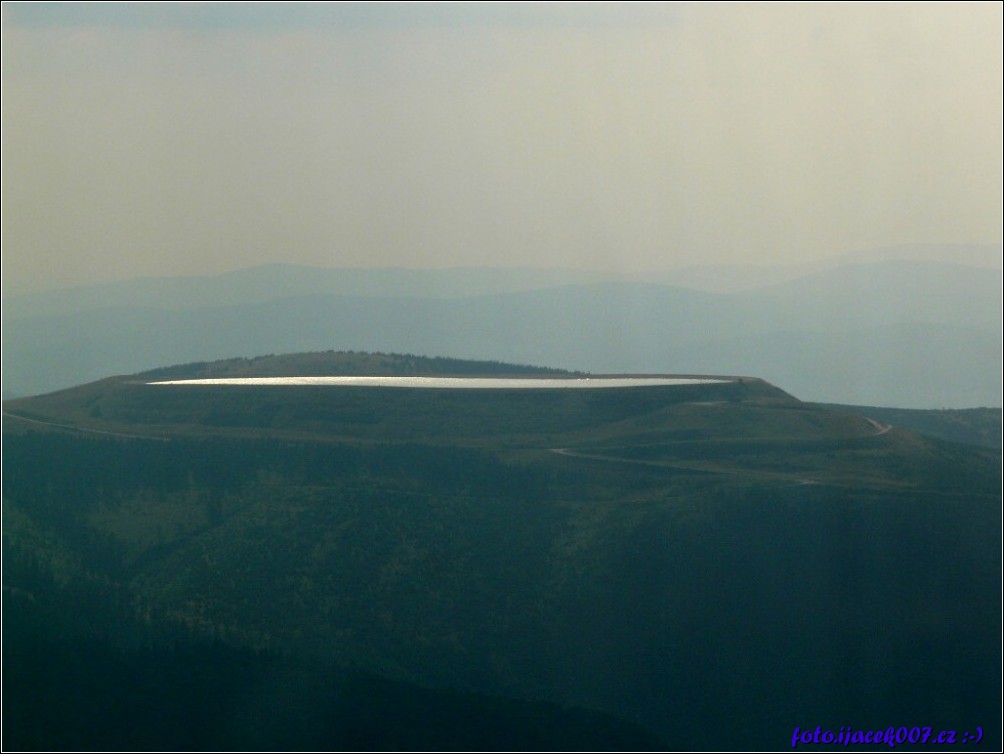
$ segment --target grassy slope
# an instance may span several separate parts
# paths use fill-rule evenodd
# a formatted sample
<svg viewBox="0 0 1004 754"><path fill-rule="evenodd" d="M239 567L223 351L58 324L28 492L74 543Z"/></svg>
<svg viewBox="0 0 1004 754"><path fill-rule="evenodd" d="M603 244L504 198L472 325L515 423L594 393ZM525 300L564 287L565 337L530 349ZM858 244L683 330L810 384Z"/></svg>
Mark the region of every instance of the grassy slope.
<svg viewBox="0 0 1004 754"><path fill-rule="evenodd" d="M926 410L887 408L830 404L817 404L823 408L847 412L866 413L879 421L949 441L1000 449L1002 445L1002 410L998 408L985 408Z"/></svg>

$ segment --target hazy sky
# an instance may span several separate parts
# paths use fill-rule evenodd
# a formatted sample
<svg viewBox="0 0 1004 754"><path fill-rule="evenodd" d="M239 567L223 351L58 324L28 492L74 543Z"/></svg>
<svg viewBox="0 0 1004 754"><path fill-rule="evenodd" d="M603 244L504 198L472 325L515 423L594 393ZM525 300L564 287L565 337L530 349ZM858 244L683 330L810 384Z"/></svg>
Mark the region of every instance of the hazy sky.
<svg viewBox="0 0 1004 754"><path fill-rule="evenodd" d="M711 262L790 263L885 244L921 242L1000 243L1002 172L1002 6L999 2L936 4L908 4L331 4L323 6L216 4L3 4L3 278L7 292L145 275L213 273L273 261L335 266L537 265L633 271Z"/></svg>

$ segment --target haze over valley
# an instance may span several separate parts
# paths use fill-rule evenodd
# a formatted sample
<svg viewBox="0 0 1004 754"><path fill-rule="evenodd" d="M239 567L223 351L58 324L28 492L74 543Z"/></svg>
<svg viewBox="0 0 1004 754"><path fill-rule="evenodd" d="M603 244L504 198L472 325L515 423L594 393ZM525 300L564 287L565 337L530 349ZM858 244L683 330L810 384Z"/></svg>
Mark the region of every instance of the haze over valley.
<svg viewBox="0 0 1004 754"><path fill-rule="evenodd" d="M541 364L596 373L720 373L762 376L806 400L924 409L1001 405L1001 133L1000 8L993 4L858 6L660 3L622 6L595 4L304 4L153 6L7 3L4 15L4 119L3 396L25 396L173 363L318 350L361 350Z"/></svg>
<svg viewBox="0 0 1004 754"><path fill-rule="evenodd" d="M659 276L609 276L573 270L469 268L442 269L333 269L270 265L211 277L151 278L5 298L4 390L7 397L49 392L112 374L130 373L171 363L308 350L370 350L546 364L595 373L748 374L772 380L805 400L909 408L964 408L1001 405L1001 275L992 269L946 261L954 255L982 260L994 252L992 247L919 247L876 250L867 261L836 261L817 272L789 279L790 268L773 269L774 283L727 292L706 289L726 287L730 271L703 269L704 289L651 281Z"/></svg>
<svg viewBox="0 0 1004 754"><path fill-rule="evenodd" d="M894 731L896 745L951 735L968 751L1001 751L1002 151L1002 3L2 3L3 714L3 750L216 751L777 751L832 740L861 749L866 731Z"/></svg>

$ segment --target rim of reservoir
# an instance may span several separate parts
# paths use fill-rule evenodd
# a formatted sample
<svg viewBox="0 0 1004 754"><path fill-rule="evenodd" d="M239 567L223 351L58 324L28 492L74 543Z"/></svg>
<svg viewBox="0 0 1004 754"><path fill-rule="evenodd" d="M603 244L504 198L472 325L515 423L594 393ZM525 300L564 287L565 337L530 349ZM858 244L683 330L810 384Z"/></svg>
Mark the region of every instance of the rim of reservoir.
<svg viewBox="0 0 1004 754"><path fill-rule="evenodd" d="M324 386L447 389L594 389L690 385L735 382L733 378L675 377L630 377L532 378L382 376L289 376L285 377L247 377L192 379L149 382L148 385L173 386Z"/></svg>

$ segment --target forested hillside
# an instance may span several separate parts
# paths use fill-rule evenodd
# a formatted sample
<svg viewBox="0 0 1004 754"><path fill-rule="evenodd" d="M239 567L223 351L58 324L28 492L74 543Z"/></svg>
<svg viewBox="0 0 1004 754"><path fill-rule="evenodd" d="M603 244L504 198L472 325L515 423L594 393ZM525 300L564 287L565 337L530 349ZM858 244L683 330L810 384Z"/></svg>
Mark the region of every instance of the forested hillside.
<svg viewBox="0 0 1004 754"><path fill-rule="evenodd" d="M1000 528L999 452L926 438L862 415L809 406L756 379L706 385L566 391L430 391L384 388L238 389L145 385L147 375L112 380L4 406L5 741L26 748L313 748L774 749L789 745L794 727L920 725L984 729L983 749L999 746ZM111 718L119 703L131 714Z"/></svg>

